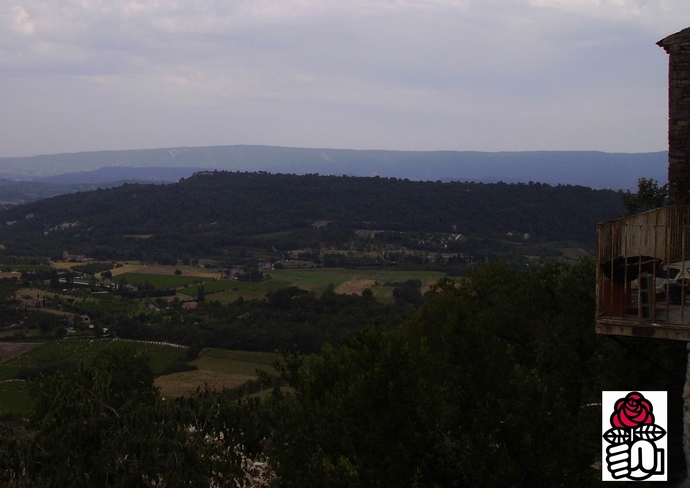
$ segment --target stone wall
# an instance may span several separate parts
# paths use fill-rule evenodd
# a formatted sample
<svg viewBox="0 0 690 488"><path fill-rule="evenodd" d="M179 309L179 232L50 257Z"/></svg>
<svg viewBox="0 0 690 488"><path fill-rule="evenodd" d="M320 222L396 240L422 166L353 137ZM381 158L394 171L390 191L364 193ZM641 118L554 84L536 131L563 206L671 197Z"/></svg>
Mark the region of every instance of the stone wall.
<svg viewBox="0 0 690 488"><path fill-rule="evenodd" d="M669 128L668 132L669 152L669 164L668 173L671 204L680 205L690 204L690 27L659 41L658 45L664 48L669 55L669 84L668 88L669 110Z"/></svg>

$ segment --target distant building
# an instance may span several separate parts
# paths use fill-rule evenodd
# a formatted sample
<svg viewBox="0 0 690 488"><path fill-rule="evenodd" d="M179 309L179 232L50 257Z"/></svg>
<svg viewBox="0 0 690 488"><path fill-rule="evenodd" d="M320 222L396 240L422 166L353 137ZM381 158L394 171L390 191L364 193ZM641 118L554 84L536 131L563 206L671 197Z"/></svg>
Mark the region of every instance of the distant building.
<svg viewBox="0 0 690 488"><path fill-rule="evenodd" d="M63 260L66 261L70 261L83 262L90 261L91 259L84 255L74 255L67 252L69 251L63 251Z"/></svg>

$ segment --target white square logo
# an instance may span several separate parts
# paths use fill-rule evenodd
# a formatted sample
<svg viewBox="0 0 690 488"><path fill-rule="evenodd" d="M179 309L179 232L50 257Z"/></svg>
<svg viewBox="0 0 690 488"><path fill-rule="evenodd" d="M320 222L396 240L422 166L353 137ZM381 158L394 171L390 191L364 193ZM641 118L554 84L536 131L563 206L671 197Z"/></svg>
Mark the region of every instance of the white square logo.
<svg viewBox="0 0 690 488"><path fill-rule="evenodd" d="M667 463L668 454L667 445L667 391L603 391L602 396L602 481L666 481L668 468Z"/></svg>

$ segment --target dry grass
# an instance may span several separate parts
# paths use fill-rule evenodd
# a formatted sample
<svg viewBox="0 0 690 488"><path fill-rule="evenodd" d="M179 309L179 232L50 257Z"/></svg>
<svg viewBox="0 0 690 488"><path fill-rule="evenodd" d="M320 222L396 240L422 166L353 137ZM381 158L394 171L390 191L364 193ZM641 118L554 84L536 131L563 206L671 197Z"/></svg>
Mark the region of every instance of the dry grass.
<svg viewBox="0 0 690 488"><path fill-rule="evenodd" d="M229 374L215 371L203 370L191 371L176 373L159 377L155 381L155 385L160 389L162 397L171 398L182 396L195 391L199 387L207 385L211 388L220 390L225 387L230 389L239 387L247 381L256 378L253 376L234 374Z"/></svg>
<svg viewBox="0 0 690 488"><path fill-rule="evenodd" d="M52 290L48 291L35 288L23 288L15 292L15 299L19 300L24 307L35 309L41 312L64 316L75 316L78 314L43 307L42 297L47 296L52 297L56 295L63 299L72 298L68 295L56 292ZM93 299L91 298L78 298L74 301L81 302Z"/></svg>
<svg viewBox="0 0 690 488"><path fill-rule="evenodd" d="M349 280L342 283L335 288L335 292L339 294L356 294L360 295L364 289L371 288L375 285L375 280Z"/></svg>
<svg viewBox="0 0 690 488"><path fill-rule="evenodd" d="M0 342L0 362L16 357L24 353L41 345L43 343L10 343Z"/></svg>
<svg viewBox="0 0 690 488"><path fill-rule="evenodd" d="M117 276L122 274L129 273L140 272L140 270L146 270L147 268L146 266L139 264L126 263L120 267L116 267L111 270L112 276Z"/></svg>

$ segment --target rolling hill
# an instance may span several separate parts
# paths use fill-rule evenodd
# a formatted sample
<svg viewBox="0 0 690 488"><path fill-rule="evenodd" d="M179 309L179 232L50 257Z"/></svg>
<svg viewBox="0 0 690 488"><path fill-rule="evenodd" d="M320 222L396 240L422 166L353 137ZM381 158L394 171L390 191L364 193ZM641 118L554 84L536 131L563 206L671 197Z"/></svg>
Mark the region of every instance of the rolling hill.
<svg viewBox="0 0 690 488"><path fill-rule="evenodd" d="M65 249L105 259L154 257L162 255L224 256L230 248L245 247L275 252L283 250L344 245L351 239L355 230L367 229L392 233L416 233L416 239L424 245L423 233L442 233L480 238L500 238L508 234L528 235L533 243L569 240L590 243L594 241L595 223L620 216L623 212L620 195L610 190L595 190L580 186L553 186L541 184L505 184L421 182L391 178L342 177L310 175L276 175L265 173L201 172L176 184L162 185L128 184L115 188L59 196L9 209L0 213L0 242L10 255L60 255Z"/></svg>

